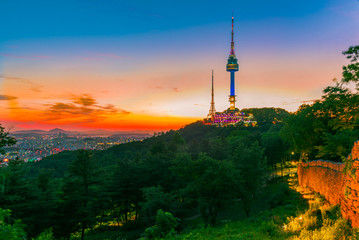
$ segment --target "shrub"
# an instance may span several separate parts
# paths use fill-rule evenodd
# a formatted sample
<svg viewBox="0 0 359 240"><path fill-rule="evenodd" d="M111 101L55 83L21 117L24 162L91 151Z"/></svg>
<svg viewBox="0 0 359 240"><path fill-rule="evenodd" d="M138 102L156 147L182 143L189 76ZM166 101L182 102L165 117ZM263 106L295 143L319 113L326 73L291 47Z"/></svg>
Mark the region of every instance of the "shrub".
<svg viewBox="0 0 359 240"><path fill-rule="evenodd" d="M323 219L330 218L328 219L335 220L341 217L340 205L333 205L325 209L322 208L322 215Z"/></svg>
<svg viewBox="0 0 359 240"><path fill-rule="evenodd" d="M157 211L156 220L156 224L153 226L146 229L144 235L145 239L154 239L158 238L165 237L171 233L174 233L178 222L177 218L174 217L171 213L167 212L165 212L161 209Z"/></svg>
<svg viewBox="0 0 359 240"><path fill-rule="evenodd" d="M278 227L273 221L273 220L269 221L265 221L261 223L260 230L261 232L266 233L271 237L277 235L278 233Z"/></svg>
<svg viewBox="0 0 359 240"><path fill-rule="evenodd" d="M31 240L52 240L54 239L52 229L50 229L52 228L48 229L43 232L38 236L34 239Z"/></svg>
<svg viewBox="0 0 359 240"><path fill-rule="evenodd" d="M319 227L319 222L317 216L313 216L309 211L295 218L293 217L288 218L289 222L287 225L288 230L292 232L297 233L303 230L311 230L316 228Z"/></svg>
<svg viewBox="0 0 359 240"><path fill-rule="evenodd" d="M330 240L353 239L359 239L357 238L352 238L356 231L353 230L348 222L341 217L340 209L340 205L324 206L321 198L316 197L316 201L312 204L307 212L295 218L293 217L288 218L289 222L287 225L287 229L291 232L300 235L290 238L293 240Z"/></svg>
<svg viewBox="0 0 359 240"><path fill-rule="evenodd" d="M23 229L24 225L22 224L20 220L15 220L15 222L11 224L6 220L9 219L11 215L11 211L7 209L1 209L0 207L0 239L4 239L21 240L26 239L26 234L24 230Z"/></svg>
<svg viewBox="0 0 359 240"><path fill-rule="evenodd" d="M353 238L349 238L353 235L353 233L352 229L346 220L345 220L341 218L336 221L330 220L331 219L326 219L322 228L320 229L315 230L311 231L309 230L305 230L301 231L300 235L298 236L293 237L292 240L332 240L351 239Z"/></svg>
<svg viewBox="0 0 359 240"><path fill-rule="evenodd" d="M303 225L302 223L303 229L309 230L316 229L318 226L319 228L318 224L318 220L316 216L311 216L308 214L309 215L304 215L303 220Z"/></svg>
<svg viewBox="0 0 359 240"><path fill-rule="evenodd" d="M332 239L343 239L343 237L347 236L351 236L353 232L351 227L347 221L341 218L334 223L331 229L331 233L330 233L334 238Z"/></svg>

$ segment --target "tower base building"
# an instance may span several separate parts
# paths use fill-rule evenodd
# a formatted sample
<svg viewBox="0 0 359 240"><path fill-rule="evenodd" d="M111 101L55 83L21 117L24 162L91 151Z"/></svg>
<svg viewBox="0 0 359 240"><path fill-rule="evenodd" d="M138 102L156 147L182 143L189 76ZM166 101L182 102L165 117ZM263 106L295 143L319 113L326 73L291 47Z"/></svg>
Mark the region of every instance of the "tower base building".
<svg viewBox="0 0 359 240"><path fill-rule="evenodd" d="M236 126L240 126L240 125L248 127L249 126L255 126L258 124L257 123L254 119L254 118L253 114L248 114L248 115L238 109L233 110L229 109L226 110L222 112L217 112L211 116L209 116L205 119L204 120L204 124L207 125L213 125L222 127L234 125Z"/></svg>
<svg viewBox="0 0 359 240"><path fill-rule="evenodd" d="M225 110L226 111L216 113L214 116L213 120L212 125L223 126L235 125L254 126L256 125L256 123L253 119L253 114L247 115L245 113L241 112L237 109L233 110L229 109Z"/></svg>

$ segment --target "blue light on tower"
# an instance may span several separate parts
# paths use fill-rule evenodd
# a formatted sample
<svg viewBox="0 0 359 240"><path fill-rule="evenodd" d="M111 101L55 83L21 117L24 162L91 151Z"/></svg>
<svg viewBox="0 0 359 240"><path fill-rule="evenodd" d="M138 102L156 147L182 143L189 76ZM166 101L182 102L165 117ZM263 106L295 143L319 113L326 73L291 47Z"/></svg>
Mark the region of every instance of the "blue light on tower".
<svg viewBox="0 0 359 240"><path fill-rule="evenodd" d="M234 46L234 42L233 38L234 34L233 29L233 24L234 18L232 15L232 25L231 40L232 38L231 45L231 49L229 57L227 62L226 69L229 73L230 71L230 93L229 98L230 106L230 110L235 110L235 101L236 103L235 96L236 98L235 91L235 72L238 71L239 65L238 67L237 59L235 55Z"/></svg>

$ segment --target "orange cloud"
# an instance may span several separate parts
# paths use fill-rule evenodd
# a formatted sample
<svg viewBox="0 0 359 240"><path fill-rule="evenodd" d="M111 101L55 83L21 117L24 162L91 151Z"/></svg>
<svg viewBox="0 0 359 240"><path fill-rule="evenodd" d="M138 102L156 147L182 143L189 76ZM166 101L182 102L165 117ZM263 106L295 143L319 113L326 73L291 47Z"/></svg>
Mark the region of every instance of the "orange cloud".
<svg viewBox="0 0 359 240"><path fill-rule="evenodd" d="M0 95L0 100L13 100L17 99L17 97L8 95Z"/></svg>
<svg viewBox="0 0 359 240"><path fill-rule="evenodd" d="M63 124L96 122L107 118L113 115L118 117L124 115L130 114L130 112L115 107L114 105L108 104L104 106L97 104L97 100L89 95L85 94L86 95L77 96L72 99L72 102L67 103L59 102L52 104L47 104L48 109L45 109L41 115L43 118L40 120L43 122L47 122Z"/></svg>
<svg viewBox="0 0 359 240"><path fill-rule="evenodd" d="M96 100L90 96L85 94L85 95L75 98L74 104L75 103L85 106L90 106L95 104L96 102Z"/></svg>

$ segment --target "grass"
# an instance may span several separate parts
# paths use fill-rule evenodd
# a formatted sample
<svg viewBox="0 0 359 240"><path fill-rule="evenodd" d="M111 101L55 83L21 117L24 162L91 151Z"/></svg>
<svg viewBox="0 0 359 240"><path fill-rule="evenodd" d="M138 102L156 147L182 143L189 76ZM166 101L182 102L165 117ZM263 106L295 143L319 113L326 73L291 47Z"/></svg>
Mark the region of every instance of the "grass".
<svg viewBox="0 0 359 240"><path fill-rule="evenodd" d="M299 240L328 240L351 239L359 239L358 231L352 228L348 222L340 216L340 206L332 206L327 203L324 198L317 194L311 192L298 186L296 175L290 177L286 177L284 182L281 178L272 180L265 188L263 192L253 204L250 218L246 218L242 208L240 200L233 202L230 206L219 213L218 218L218 224L214 226L205 226L201 217L195 213L193 217L187 219L182 221L182 229L180 233L172 232L163 239L170 240L229 240L234 239L239 240L243 239L250 240L282 239ZM97 240L115 239L122 240L138 239L145 229L140 229L124 232L114 228L115 231L94 232L86 236L86 239Z"/></svg>
<svg viewBox="0 0 359 240"><path fill-rule="evenodd" d="M138 239L144 231L145 229L144 227L142 228L131 230L122 231L119 227L110 227L112 228L107 228L103 230L89 231L85 234L85 239L90 240L125 240ZM77 235L73 235L70 239L73 240L77 239L75 240L81 239L80 234L75 234Z"/></svg>
<svg viewBox="0 0 359 240"><path fill-rule="evenodd" d="M295 215L300 212L304 212L308 205L307 201L301 197L299 193L289 188L288 183L282 183L280 179L274 179L271 183L267 185L263 192L253 204L250 218L246 218L241 205L241 201L236 201L218 215L218 224L215 226L205 226L199 217L196 221L185 222L185 228L181 234L173 234L164 238L170 240L179 240L196 239L200 240L209 239L207 240L216 239L286 239L288 234L282 228L289 217Z"/></svg>
<svg viewBox="0 0 359 240"><path fill-rule="evenodd" d="M290 177L287 184L273 183L268 185L265 190L261 199L256 203L258 209L252 209L255 213L251 218L238 220L233 220L230 218L226 220L222 220L220 224L216 226L208 227L201 225L194 229L189 228L185 230L180 234L173 234L164 238L167 240L213 240L221 239L225 240L238 239L251 239L256 240L275 239L280 240L284 239L299 240L329 240L352 239L359 239L359 234L357 230L353 229L347 221L341 217L339 206L329 205L321 196L312 193L308 194L308 189L301 189L297 184L295 177ZM302 195L294 190L300 190L306 194ZM268 210L259 211L261 207ZM231 208L235 212L235 208Z"/></svg>

